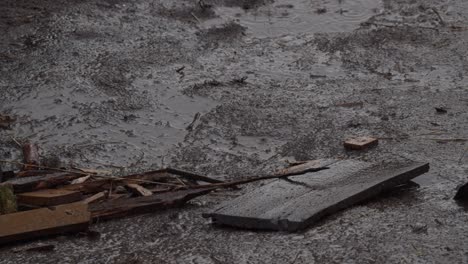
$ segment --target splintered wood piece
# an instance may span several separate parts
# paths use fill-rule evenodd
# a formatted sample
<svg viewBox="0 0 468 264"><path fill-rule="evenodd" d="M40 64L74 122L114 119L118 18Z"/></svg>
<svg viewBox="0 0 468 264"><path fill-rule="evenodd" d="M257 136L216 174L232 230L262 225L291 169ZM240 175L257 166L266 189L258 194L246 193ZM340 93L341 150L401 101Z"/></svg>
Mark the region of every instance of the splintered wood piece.
<svg viewBox="0 0 468 264"><path fill-rule="evenodd" d="M87 230L90 222L90 214L88 210L88 205L80 202L77 203L67 204L54 207L50 207L14 213L0 216L0 244L4 244L19 241L32 239L47 236L65 233L78 232Z"/></svg>
<svg viewBox="0 0 468 264"><path fill-rule="evenodd" d="M410 180L428 171L430 167L428 163L411 162L371 163L352 160L344 160L331 164L328 169L308 173L284 179L279 179L254 190L231 201L225 203L212 213L203 215L213 219L214 223L242 228L295 231L305 228L324 217L363 201Z"/></svg>
<svg viewBox="0 0 468 264"><path fill-rule="evenodd" d="M57 171L51 170L44 170L30 169L32 170L21 171L17 172L16 175L18 177L26 177L37 176L51 174L57 173Z"/></svg>
<svg viewBox="0 0 468 264"><path fill-rule="evenodd" d="M94 193L99 192L120 186L124 186L128 184L136 183L137 184L141 181L150 181L163 182L172 179L168 173L164 171L152 171L140 174L136 174L124 176L117 178L112 178L112 177L90 181L86 181L82 183L77 184L73 184L66 186L62 187L62 189L80 191L84 193Z"/></svg>
<svg viewBox="0 0 468 264"><path fill-rule="evenodd" d="M358 138L353 138L349 139L344 142L344 147L351 150L360 150L374 146L378 144L378 140L377 138L367 137L356 137Z"/></svg>
<svg viewBox="0 0 468 264"><path fill-rule="evenodd" d="M78 184L83 183L88 180L91 176L89 175L87 176L81 177L76 179L71 182L71 184Z"/></svg>
<svg viewBox="0 0 468 264"><path fill-rule="evenodd" d="M286 176L291 175L296 175L301 174L312 171L315 171L319 169L322 169L336 162L337 162L337 160L331 159L321 159L317 160L314 160L301 162L300 164L294 165L284 169L279 170L278 174Z"/></svg>
<svg viewBox="0 0 468 264"><path fill-rule="evenodd" d="M108 196L108 192L107 191L103 191L93 195L83 200L82 202L88 204L99 201L104 199Z"/></svg>
<svg viewBox="0 0 468 264"><path fill-rule="evenodd" d="M103 220L137 214L153 212L156 210L160 210L184 205L187 201L210 192L216 188L207 188L205 189L187 190L170 192L162 194L125 199L123 198L115 200L110 200L100 203L91 204L89 209L92 215L92 218L96 220Z"/></svg>
<svg viewBox="0 0 468 264"><path fill-rule="evenodd" d="M53 188L59 185L65 184L72 180L80 177L80 174L68 173L54 173L54 174L39 176L23 177L19 178L15 178L5 182L5 183L12 184L15 193L20 193L33 191L43 189Z"/></svg>
<svg viewBox="0 0 468 264"><path fill-rule="evenodd" d="M18 203L22 204L40 206L51 206L69 203L71 203L82 200L82 196L81 192L64 190L56 189L46 189L32 192L22 193L17 195L17 199Z"/></svg>
<svg viewBox="0 0 468 264"><path fill-rule="evenodd" d="M141 196L149 196L153 195L153 192L147 189L140 185L136 184L128 184L126 185L129 190L136 195Z"/></svg>
<svg viewBox="0 0 468 264"><path fill-rule="evenodd" d="M36 169L38 168L36 167L40 165L39 156L39 152L38 147L36 144L30 143L29 142L23 145L23 156L25 165L24 166L23 170L32 170Z"/></svg>
<svg viewBox="0 0 468 264"><path fill-rule="evenodd" d="M17 211L17 207L16 200L14 195L12 186L8 184L0 184L0 215L5 214L13 213Z"/></svg>

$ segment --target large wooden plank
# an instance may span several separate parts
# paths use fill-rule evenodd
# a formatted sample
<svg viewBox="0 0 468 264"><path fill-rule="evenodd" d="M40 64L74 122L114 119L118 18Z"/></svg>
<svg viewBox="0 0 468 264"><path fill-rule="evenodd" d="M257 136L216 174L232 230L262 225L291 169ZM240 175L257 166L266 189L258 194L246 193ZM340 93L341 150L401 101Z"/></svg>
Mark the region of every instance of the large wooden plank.
<svg viewBox="0 0 468 264"><path fill-rule="evenodd" d="M0 244L8 243L52 235L82 231L87 229L90 221L90 215L87 204L79 202L70 204L19 212L0 216Z"/></svg>
<svg viewBox="0 0 468 264"><path fill-rule="evenodd" d="M309 173L284 179L280 179L226 203L212 213L204 216L211 217L215 223L219 224L251 229L280 230L294 231L302 229L325 216L348 207L371 197L385 190L405 182L428 171L430 164L417 162L397 163L383 163L375 164L351 160L342 160L329 165L329 169Z"/></svg>
<svg viewBox="0 0 468 264"><path fill-rule="evenodd" d="M82 196L81 192L65 190L55 189L46 189L32 192L22 193L17 195L17 199L18 203L27 205L46 206L51 206L69 203L71 203L82 200Z"/></svg>

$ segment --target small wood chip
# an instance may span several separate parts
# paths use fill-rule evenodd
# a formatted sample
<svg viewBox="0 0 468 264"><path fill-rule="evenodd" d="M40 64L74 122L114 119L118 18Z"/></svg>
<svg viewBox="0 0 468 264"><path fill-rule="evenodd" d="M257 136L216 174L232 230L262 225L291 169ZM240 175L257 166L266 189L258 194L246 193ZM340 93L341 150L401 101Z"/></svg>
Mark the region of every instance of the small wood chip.
<svg viewBox="0 0 468 264"><path fill-rule="evenodd" d="M88 204L99 201L104 199L108 196L108 192L107 191L103 191L93 195L83 200L82 202Z"/></svg>
<svg viewBox="0 0 468 264"><path fill-rule="evenodd" d="M356 150L360 150L374 146L378 144L378 140L377 138L367 137L356 137L358 138L353 138L349 139L344 142L344 147L347 149Z"/></svg>
<svg viewBox="0 0 468 264"><path fill-rule="evenodd" d="M71 184L80 184L88 180L91 176L89 174L88 176L82 177L79 178L72 181Z"/></svg>
<svg viewBox="0 0 468 264"><path fill-rule="evenodd" d="M140 185L136 184L126 184L127 188L133 193L139 196L149 196L154 195L152 194L154 193Z"/></svg>

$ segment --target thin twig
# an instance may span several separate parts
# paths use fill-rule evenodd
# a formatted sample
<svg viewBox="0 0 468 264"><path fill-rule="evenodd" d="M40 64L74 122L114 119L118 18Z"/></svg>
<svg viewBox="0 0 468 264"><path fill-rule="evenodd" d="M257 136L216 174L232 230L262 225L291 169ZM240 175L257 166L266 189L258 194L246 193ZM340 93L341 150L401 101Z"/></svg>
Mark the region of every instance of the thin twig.
<svg viewBox="0 0 468 264"><path fill-rule="evenodd" d="M199 24L201 24L202 23L198 17L192 12L191 11L191 15L196 19Z"/></svg>
<svg viewBox="0 0 468 264"><path fill-rule="evenodd" d="M22 146L16 139L15 137L12 137L12 139L16 144L17 146L21 148Z"/></svg>
<svg viewBox="0 0 468 264"><path fill-rule="evenodd" d="M264 180L272 179L287 178L287 177L303 175L306 173L311 172L315 172L327 169L329 169L330 168L325 166L323 167L319 167L311 169L309 169L299 173L281 174L268 175L266 176L248 178L236 181L227 182L221 183L216 183L203 185L189 186L194 189L207 188L217 187L220 188L229 188L234 186L241 185L253 182Z"/></svg>
<svg viewBox="0 0 468 264"><path fill-rule="evenodd" d="M432 9L432 10L437 16L439 19L441 25L445 26L446 24L445 22L438 11L434 6Z"/></svg>
<svg viewBox="0 0 468 264"><path fill-rule="evenodd" d="M176 174L175 176L176 180L184 186L186 186L186 185Z"/></svg>
<svg viewBox="0 0 468 264"><path fill-rule="evenodd" d="M425 139L438 141L451 142L449 141L456 142L463 142L468 141L468 138L422 138Z"/></svg>
<svg viewBox="0 0 468 264"><path fill-rule="evenodd" d="M458 163L461 164L462 161L465 156L465 155L468 151L468 148L467 148L463 150L462 154L459 159Z"/></svg>

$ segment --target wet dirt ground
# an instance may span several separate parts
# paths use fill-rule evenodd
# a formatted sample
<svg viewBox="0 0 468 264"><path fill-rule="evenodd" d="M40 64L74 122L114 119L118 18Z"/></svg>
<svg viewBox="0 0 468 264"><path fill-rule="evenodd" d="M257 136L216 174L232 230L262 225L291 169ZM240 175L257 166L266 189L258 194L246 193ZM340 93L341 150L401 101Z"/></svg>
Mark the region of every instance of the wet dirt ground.
<svg viewBox="0 0 468 264"><path fill-rule="evenodd" d="M468 96L468 2L461 0L354 0L237 0L172 1L126 0L26 0L1 0L0 5L0 112L17 118L10 130L0 130L0 159L21 160L21 153L14 141L34 141L40 145L42 157L47 164L112 169L122 173L171 165L222 179L233 179L248 175L267 174L286 164L285 160L301 160L321 158L351 158L370 161L408 159L430 162L431 171L415 180L421 187L408 190L396 190L327 218L301 233L256 232L216 227L200 215L214 209L220 203L258 186L253 183L240 191L222 191L194 200L184 208L97 224L91 228L102 233L99 241L73 235L0 248L2 263L468 263L468 212L452 200L456 187L468 179ZM347 152L342 146L343 139L361 134L381 137L378 147L362 152ZM47 253L13 253L16 249L42 243L56 244L56 251ZM448 113L438 113L434 107L445 107Z"/></svg>

